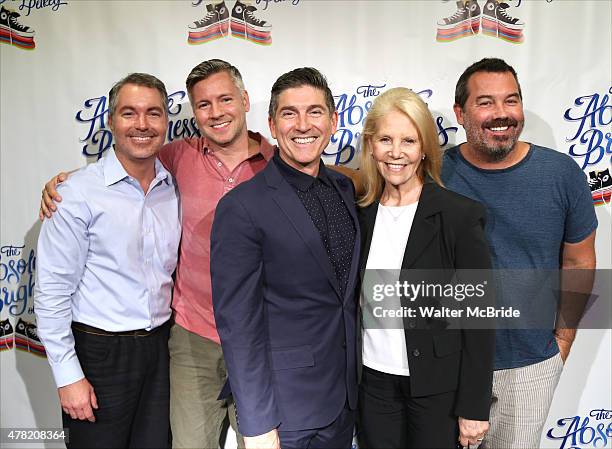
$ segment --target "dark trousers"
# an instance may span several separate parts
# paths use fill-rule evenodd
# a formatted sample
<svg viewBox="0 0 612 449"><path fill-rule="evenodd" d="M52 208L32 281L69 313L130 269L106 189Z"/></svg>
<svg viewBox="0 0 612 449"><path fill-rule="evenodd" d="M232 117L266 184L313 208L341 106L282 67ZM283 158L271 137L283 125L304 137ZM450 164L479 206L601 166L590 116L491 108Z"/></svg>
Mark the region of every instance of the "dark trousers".
<svg viewBox="0 0 612 449"><path fill-rule="evenodd" d="M148 336L115 336L99 335L73 330L76 353L86 377L93 387L98 401L98 410L94 410L96 422L82 421L63 413L63 425L69 429L69 448L169 448L169 360L168 349L169 323L167 323Z"/></svg>
<svg viewBox="0 0 612 449"><path fill-rule="evenodd" d="M453 413L456 392L449 392L423 397L411 397L409 376L392 375L364 367L359 394L358 440L360 449L376 449L425 448L429 449L456 448L458 441L458 427L457 418Z"/></svg>
<svg viewBox="0 0 612 449"><path fill-rule="evenodd" d="M282 449L350 449L352 445L352 441L355 423L355 419L356 411L348 409L348 403L345 406L337 418L330 424L322 428L316 429L293 431L279 431L280 445Z"/></svg>

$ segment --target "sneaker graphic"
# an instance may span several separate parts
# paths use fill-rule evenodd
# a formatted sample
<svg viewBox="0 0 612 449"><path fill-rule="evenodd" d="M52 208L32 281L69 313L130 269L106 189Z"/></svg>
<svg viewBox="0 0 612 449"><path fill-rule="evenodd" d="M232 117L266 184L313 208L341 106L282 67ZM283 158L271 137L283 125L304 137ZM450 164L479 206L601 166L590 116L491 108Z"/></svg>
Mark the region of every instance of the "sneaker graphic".
<svg viewBox="0 0 612 449"><path fill-rule="evenodd" d="M269 45L272 43L271 32L271 25L265 21L257 18L254 13L258 8L246 4L238 0L234 6L231 19L231 31L233 36L251 41L251 42L263 45Z"/></svg>
<svg viewBox="0 0 612 449"><path fill-rule="evenodd" d="M476 0L458 0L456 3L457 9L453 15L443 18L437 22L437 31L436 40L439 42L450 42L461 38L478 34L480 27L480 20L481 10Z"/></svg>
<svg viewBox="0 0 612 449"><path fill-rule="evenodd" d="M35 47L34 37L35 33L33 29L28 26L22 24L17 20L21 15L2 6L0 9L0 42L9 44L24 49L34 49Z"/></svg>
<svg viewBox="0 0 612 449"><path fill-rule="evenodd" d="M590 172L588 181L592 196L593 201L596 205L601 204L609 203L612 193L612 177L609 172L609 168L604 170Z"/></svg>
<svg viewBox="0 0 612 449"><path fill-rule="evenodd" d="M223 0L219 3L206 5L207 14L201 19L189 25L188 40L188 44L199 44L209 42L229 35L229 12Z"/></svg>
<svg viewBox="0 0 612 449"><path fill-rule="evenodd" d="M11 350L14 346L14 330L8 318L5 320L0 321L0 351L5 350Z"/></svg>
<svg viewBox="0 0 612 449"><path fill-rule="evenodd" d="M499 0L487 0L482 13L482 33L489 36L497 37L512 43L521 43L523 39L522 31L524 27L524 23L520 19L509 16L506 11L509 7L508 3L499 2Z"/></svg>
<svg viewBox="0 0 612 449"><path fill-rule="evenodd" d="M29 351L34 354L39 356L46 357L46 353L44 347L37 334L37 328L35 324L28 323L26 330L26 334L28 339Z"/></svg>
<svg viewBox="0 0 612 449"><path fill-rule="evenodd" d="M44 348L37 334L36 325L19 318L15 328L15 347L20 350L30 352L36 355L42 356L46 356Z"/></svg>

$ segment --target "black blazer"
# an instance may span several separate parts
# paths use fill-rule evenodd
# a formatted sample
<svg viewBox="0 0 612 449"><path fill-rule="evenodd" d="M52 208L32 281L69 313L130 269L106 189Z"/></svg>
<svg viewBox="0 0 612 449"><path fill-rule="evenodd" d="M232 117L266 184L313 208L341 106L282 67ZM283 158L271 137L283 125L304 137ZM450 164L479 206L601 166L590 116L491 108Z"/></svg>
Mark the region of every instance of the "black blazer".
<svg viewBox="0 0 612 449"><path fill-rule="evenodd" d="M417 319L404 319L412 396L418 397L457 390L455 414L467 419L488 420L491 396L492 373L495 338L495 330L461 330L437 328ZM406 247L402 264L402 270L413 269L423 270L442 269L487 269L491 267L489 249L484 233L485 209L480 203L441 187L429 179L423 187ZM360 224L362 253L359 268L365 269L373 233L379 202L358 210Z"/></svg>

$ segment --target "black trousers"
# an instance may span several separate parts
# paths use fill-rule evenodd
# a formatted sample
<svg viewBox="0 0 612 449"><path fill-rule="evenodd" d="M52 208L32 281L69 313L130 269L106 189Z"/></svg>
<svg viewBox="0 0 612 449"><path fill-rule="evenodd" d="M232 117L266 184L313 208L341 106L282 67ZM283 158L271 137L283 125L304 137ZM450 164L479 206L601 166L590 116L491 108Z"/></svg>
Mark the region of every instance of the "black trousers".
<svg viewBox="0 0 612 449"><path fill-rule="evenodd" d="M73 330L75 341L75 349L85 375L93 387L98 401L98 410L94 410L96 422L82 421L63 413L63 425L69 429L69 448L169 448L169 358L168 349L169 323L167 323L148 336L115 336L99 335Z"/></svg>
<svg viewBox="0 0 612 449"><path fill-rule="evenodd" d="M405 449L419 448L428 449L457 448L458 438L458 425L457 418L453 413L455 398L455 391L424 397L411 397L409 376L392 375L364 367L362 381L359 392L358 440L360 449Z"/></svg>

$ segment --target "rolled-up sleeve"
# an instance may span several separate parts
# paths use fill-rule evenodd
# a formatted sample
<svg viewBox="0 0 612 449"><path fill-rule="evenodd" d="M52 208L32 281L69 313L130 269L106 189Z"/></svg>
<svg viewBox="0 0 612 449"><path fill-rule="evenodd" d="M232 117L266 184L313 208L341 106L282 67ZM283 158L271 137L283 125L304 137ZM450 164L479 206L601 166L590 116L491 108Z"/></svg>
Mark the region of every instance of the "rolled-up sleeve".
<svg viewBox="0 0 612 449"><path fill-rule="evenodd" d="M71 328L72 316L72 296L80 282L85 266L89 246L88 225L91 219L91 214L83 198L68 181L58 187L58 191L62 196L63 200L58 206L57 212L43 223L39 237L37 251L37 279L35 289L35 310L38 334L44 345L57 387L68 385L85 377L74 348L74 339Z"/></svg>

